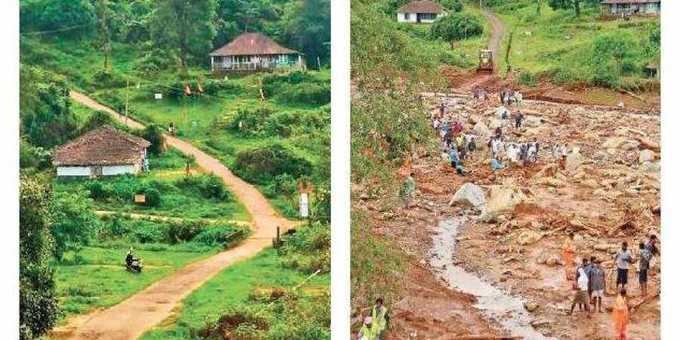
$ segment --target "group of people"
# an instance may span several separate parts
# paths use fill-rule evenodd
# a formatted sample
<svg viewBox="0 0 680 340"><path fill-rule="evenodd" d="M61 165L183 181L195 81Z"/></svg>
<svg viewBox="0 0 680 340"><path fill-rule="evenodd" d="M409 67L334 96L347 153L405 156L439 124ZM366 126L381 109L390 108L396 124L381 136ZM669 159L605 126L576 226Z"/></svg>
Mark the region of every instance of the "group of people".
<svg viewBox="0 0 680 340"><path fill-rule="evenodd" d="M601 261L594 256L588 257L584 256L580 265L573 271L575 249L573 243L574 235L572 232L566 239L563 248L563 254L565 265L565 273L568 281L572 280L575 293L569 313L570 316L577 305L581 311L587 311L589 318L592 304L592 310L602 313L602 300L605 294L606 282L606 277ZM612 315L614 331L618 340L626 340L627 326L629 321L627 299L628 272L631 264L635 261L631 252L628 248L628 244L624 241L614 257L614 261L617 270L616 281L617 296L612 307ZM641 296L647 296L648 271L654 256L658 255L657 239L656 235L651 235L646 242L639 242L638 276Z"/></svg>
<svg viewBox="0 0 680 340"><path fill-rule="evenodd" d="M463 133L464 129L463 124L458 120L448 121L450 120L444 120L443 116L435 115L433 118L433 128L439 131L441 139L441 145L442 151L448 159L451 165L461 177L465 173L463 165L463 160L467 159L477 148L476 135ZM440 114L446 113L445 105L443 102L440 106Z"/></svg>
<svg viewBox="0 0 680 340"><path fill-rule="evenodd" d="M389 325L389 316L382 297L377 298L374 306L372 307L370 315L363 318L362 326L356 336L356 340L380 340L384 339L384 333Z"/></svg>

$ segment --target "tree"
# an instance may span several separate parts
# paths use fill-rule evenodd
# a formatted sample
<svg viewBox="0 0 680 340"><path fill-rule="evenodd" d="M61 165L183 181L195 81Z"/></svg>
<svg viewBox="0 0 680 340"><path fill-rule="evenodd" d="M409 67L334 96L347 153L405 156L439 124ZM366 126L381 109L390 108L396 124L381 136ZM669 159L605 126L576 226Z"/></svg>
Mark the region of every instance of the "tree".
<svg viewBox="0 0 680 340"><path fill-rule="evenodd" d="M554 9L568 9L573 8L576 16L580 16L581 2L583 0L549 0L549 6Z"/></svg>
<svg viewBox="0 0 680 340"><path fill-rule="evenodd" d="M57 192L54 196L54 202L52 206L52 214L54 217L54 222L50 230L54 241L54 248L53 252L57 260L62 260L65 252L71 250L77 252L81 249L83 245L87 245L98 229L99 221L93 211L92 204L92 200L86 192Z"/></svg>
<svg viewBox="0 0 680 340"><path fill-rule="evenodd" d="M70 109L69 89L66 82L63 78L36 67L22 65L20 69L20 108L21 134L26 137L27 141L36 146L48 148L61 144L72 138L77 131L77 122L74 115Z"/></svg>
<svg viewBox="0 0 680 340"><path fill-rule="evenodd" d="M443 0L439 2L441 3L440 4L447 9L452 12L458 12L462 11L463 7L461 0Z"/></svg>
<svg viewBox="0 0 680 340"><path fill-rule="evenodd" d="M470 14L462 13L457 13L438 18L432 25L430 33L433 38L439 38L451 42L452 49L455 41L457 41L480 35L483 33L483 25L477 17Z"/></svg>
<svg viewBox="0 0 680 340"><path fill-rule="evenodd" d="M148 149L151 153L157 155L162 153L163 151L164 138L161 130L157 125L153 124L149 124L141 133L141 137L151 143L151 145Z"/></svg>
<svg viewBox="0 0 680 340"><path fill-rule="evenodd" d="M212 47L212 41L216 33L215 24L216 5L215 0L160 0L154 13L151 31L152 37L156 43L170 55L178 57L181 69L185 70L190 59L204 60Z"/></svg>
<svg viewBox="0 0 680 340"><path fill-rule="evenodd" d="M313 66L317 66L317 58L322 63L329 63L330 55L330 0L298 0L292 4L292 9L287 12L282 19L285 31L286 41L294 48L301 49Z"/></svg>
<svg viewBox="0 0 680 340"><path fill-rule="evenodd" d="M109 19L111 15L111 11L108 0L97 0L96 3L95 12L98 20L97 33L98 31L97 39L95 39L93 43L95 47L102 50L104 57L104 63L103 67L104 71L108 71L111 52L111 27Z"/></svg>
<svg viewBox="0 0 680 340"><path fill-rule="evenodd" d="M52 250L52 240L50 234L51 220L50 211L51 191L49 187L35 178L22 176L20 180L20 326L20 336L21 340L39 338L47 333L55 324L59 316L59 308L55 293L54 275L53 270L48 265Z"/></svg>

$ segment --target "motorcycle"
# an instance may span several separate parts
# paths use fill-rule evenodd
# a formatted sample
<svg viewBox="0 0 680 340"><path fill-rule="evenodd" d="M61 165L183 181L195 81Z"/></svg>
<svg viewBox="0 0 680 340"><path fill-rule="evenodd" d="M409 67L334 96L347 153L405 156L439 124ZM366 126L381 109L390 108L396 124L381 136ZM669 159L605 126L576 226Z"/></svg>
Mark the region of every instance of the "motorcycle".
<svg viewBox="0 0 680 340"><path fill-rule="evenodd" d="M134 273L141 273L143 266L141 259L134 258L130 261L126 262L126 270L127 270Z"/></svg>

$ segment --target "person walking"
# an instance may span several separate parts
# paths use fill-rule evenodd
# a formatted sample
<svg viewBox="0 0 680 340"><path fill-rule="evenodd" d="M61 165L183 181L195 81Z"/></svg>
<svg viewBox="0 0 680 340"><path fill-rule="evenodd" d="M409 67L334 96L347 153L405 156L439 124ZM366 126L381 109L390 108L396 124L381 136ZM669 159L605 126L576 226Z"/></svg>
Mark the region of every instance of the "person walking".
<svg viewBox="0 0 680 340"><path fill-rule="evenodd" d="M650 250L645 247L645 243L641 242L639 244L640 253L639 264L639 277L638 275L641 292L641 296L647 296L647 289L648 275L649 265L652 258L652 254Z"/></svg>
<svg viewBox="0 0 680 340"><path fill-rule="evenodd" d="M606 284L605 273L603 269L600 264L600 261L596 259L593 259L593 264L590 271L589 282L591 290L591 298L593 302L593 310L602 313L602 299L604 295Z"/></svg>
<svg viewBox="0 0 680 340"><path fill-rule="evenodd" d="M564 261L566 279L571 281L573 270L574 260L574 256L575 252L573 240L574 240L574 233L569 233L564 242L562 248L563 261Z"/></svg>
<svg viewBox="0 0 680 340"><path fill-rule="evenodd" d="M401 195L404 202L405 208L408 209L415 193L416 187L416 182L414 178L415 174L412 171L403 183Z"/></svg>
<svg viewBox="0 0 680 340"><path fill-rule="evenodd" d="M625 289L628 281L628 273L629 265L633 262L633 258L629 249L626 240L622 244L621 249L617 253L614 258L617 268L617 279L616 283L617 285L617 289Z"/></svg>
<svg viewBox="0 0 680 340"><path fill-rule="evenodd" d="M616 340L627 340L627 328L629 321L629 312L627 304L626 291L625 289L621 289L618 295L615 300L612 310L612 315L614 332Z"/></svg>

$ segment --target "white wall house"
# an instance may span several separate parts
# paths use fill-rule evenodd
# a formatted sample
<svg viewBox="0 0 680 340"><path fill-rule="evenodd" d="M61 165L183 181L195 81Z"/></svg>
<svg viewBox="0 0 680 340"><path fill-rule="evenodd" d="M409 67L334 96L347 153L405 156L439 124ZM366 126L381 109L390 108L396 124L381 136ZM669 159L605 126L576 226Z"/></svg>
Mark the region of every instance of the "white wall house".
<svg viewBox="0 0 680 340"><path fill-rule="evenodd" d="M612 15L616 16L623 15L659 15L661 10L661 0L603 0L601 3L603 15Z"/></svg>
<svg viewBox="0 0 680 340"><path fill-rule="evenodd" d="M134 174L144 171L147 166L147 149L150 143L143 139L117 130L110 126L105 126L88 132L74 140L56 148L53 163L56 168L58 177L95 177Z"/></svg>
<svg viewBox="0 0 680 340"><path fill-rule="evenodd" d="M432 23L438 18L446 15L446 13L441 5L435 2L428 0L423 0L419 1L413 1L399 8L397 12L397 22L414 23Z"/></svg>
<svg viewBox="0 0 680 340"><path fill-rule="evenodd" d="M214 73L229 72L270 71L279 68L305 68L305 62L302 53L280 46L270 38L260 33L243 33L227 44L210 53L211 69Z"/></svg>

